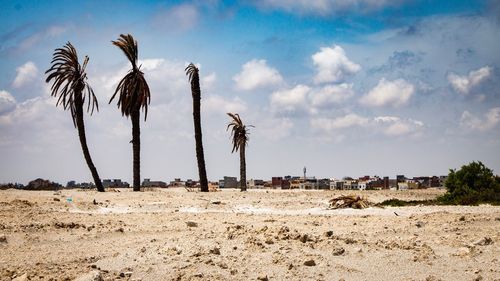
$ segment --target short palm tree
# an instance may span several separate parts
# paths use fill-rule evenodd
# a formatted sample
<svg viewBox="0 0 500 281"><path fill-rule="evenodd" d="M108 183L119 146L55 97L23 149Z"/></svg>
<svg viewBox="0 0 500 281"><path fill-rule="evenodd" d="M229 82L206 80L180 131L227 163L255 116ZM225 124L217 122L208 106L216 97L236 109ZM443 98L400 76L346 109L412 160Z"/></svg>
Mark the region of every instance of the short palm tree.
<svg viewBox="0 0 500 281"><path fill-rule="evenodd" d="M86 111L92 114L94 109L98 110L98 102L91 87L87 82L86 67L89 59L86 55L82 66L79 62L76 50L69 41L66 45L61 48L57 48L53 54L53 59L51 62L51 67L45 72L48 76L46 82L54 81L51 87L51 95L55 97L59 96L56 106L61 104L65 110L69 109L71 113L74 126L77 128L84 157L91 172L98 191L104 192L104 188L101 181L96 168L91 158L87 144L85 131L84 118L83 119L84 111L85 99L87 99L87 104Z"/></svg>
<svg viewBox="0 0 500 281"><path fill-rule="evenodd" d="M121 34L117 40L111 42L116 46L120 48L126 56L132 65L132 69L122 78L109 102L110 104L118 93L119 95L117 104L123 115L127 117L131 116L132 128L133 161L133 191L140 191L140 109L144 109L145 115L144 119L146 122L149 102L150 104L150 90L143 73L137 65L138 59L138 48L137 41L129 34L125 35Z"/></svg>
<svg viewBox="0 0 500 281"><path fill-rule="evenodd" d="M185 70L191 84L191 89L193 100L193 115L195 135L196 149L196 154L198 165L199 174L200 186L202 192L209 192L208 185L207 175L206 171L203 148L202 140L201 119L201 93L199 81L199 69L192 63L187 66Z"/></svg>
<svg viewBox="0 0 500 281"><path fill-rule="evenodd" d="M242 121L239 114L227 113L231 118L230 122L227 127L227 130L231 129L232 145L233 143L232 153L239 150L240 154L240 185L241 191L246 191L247 187L246 182L246 170L245 149L247 144L249 140L249 134L248 129L246 125ZM253 126L248 124L248 127L255 127Z"/></svg>

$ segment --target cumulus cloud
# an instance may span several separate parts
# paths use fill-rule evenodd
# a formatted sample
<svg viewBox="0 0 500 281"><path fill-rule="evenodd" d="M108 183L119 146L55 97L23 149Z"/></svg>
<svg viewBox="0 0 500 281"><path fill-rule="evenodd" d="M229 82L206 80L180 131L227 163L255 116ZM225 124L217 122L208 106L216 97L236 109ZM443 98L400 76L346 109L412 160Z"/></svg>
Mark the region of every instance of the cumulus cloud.
<svg viewBox="0 0 500 281"><path fill-rule="evenodd" d="M243 65L240 73L236 74L233 78L233 80L236 84L236 88L240 90L253 90L257 88L267 87L271 86L275 86L283 83L283 79L280 73L274 68L268 66L266 60L260 59L262 60L253 59Z"/></svg>
<svg viewBox="0 0 500 281"><path fill-rule="evenodd" d="M248 109L246 105L240 98L236 97L232 99L225 99L224 97L217 95L211 95L202 100L202 112L210 114L217 113L224 114L228 112L237 112L239 113L244 112Z"/></svg>
<svg viewBox="0 0 500 281"><path fill-rule="evenodd" d="M500 122L500 107L494 107L484 114L484 118L480 118L476 116L468 111L464 111L461 117L460 122L460 126L467 129L472 130L483 131L487 131L497 126Z"/></svg>
<svg viewBox="0 0 500 281"><path fill-rule="evenodd" d="M216 81L217 77L216 73L214 72L213 72L208 75L201 78L201 83L202 91L206 90L210 90L213 86Z"/></svg>
<svg viewBox="0 0 500 281"><path fill-rule="evenodd" d="M471 71L468 75L462 76L458 75L454 73L450 73L448 76L448 80L454 90L460 93L464 94L468 94L473 87L479 84L491 76L493 68L489 66L487 66Z"/></svg>
<svg viewBox="0 0 500 281"><path fill-rule="evenodd" d="M190 29L196 26L200 17L199 12L197 6L190 4L180 4L169 9L165 11L161 11L154 17L153 21L153 25L160 28L164 30L182 32Z"/></svg>
<svg viewBox="0 0 500 281"><path fill-rule="evenodd" d="M294 123L288 118L276 118L268 116L263 116L266 118L260 118L255 124L256 128L255 133L260 138L264 138L268 139L272 141L277 141L285 138L290 136L291 132L294 127Z"/></svg>
<svg viewBox="0 0 500 281"><path fill-rule="evenodd" d="M313 80L316 84L320 83L337 82L342 80L346 77L353 74L357 73L361 68L361 66L353 62L348 59L343 48L337 45L332 46L334 47L324 47L320 48L320 51L312 55L313 63L316 68L317 73Z"/></svg>
<svg viewBox="0 0 500 281"><path fill-rule="evenodd" d="M185 66L183 62L175 61L169 61L162 58L153 58L149 59L139 60L138 65L140 65L150 88L152 101L156 104L166 103L170 101L172 97L182 94L188 95L190 91L188 80L184 72ZM102 74L98 75L97 79L93 81L93 77L89 78L96 93L102 92L107 93L108 100L114 92L118 83L126 74L130 69L130 63L125 63L118 69L111 69Z"/></svg>
<svg viewBox="0 0 500 281"><path fill-rule="evenodd" d="M357 127L368 129L369 127L371 133L381 133L385 135L394 137L398 136L411 135L416 136L420 134L424 126L423 122L411 119L404 119L394 116L380 116L372 118L365 117L354 113L350 113L344 116L333 118L326 118L322 117L318 118L312 118L310 121L311 127L328 134L334 132L338 133L339 131Z"/></svg>
<svg viewBox="0 0 500 281"><path fill-rule="evenodd" d="M326 107L343 102L350 98L355 94L352 88L353 84L342 83L337 85L327 85L318 89L313 91L310 96L311 105L315 107Z"/></svg>
<svg viewBox="0 0 500 281"><path fill-rule="evenodd" d="M393 81L389 81L384 78L382 78L376 86L360 99L360 103L365 106L377 107L380 106L392 105L393 107L397 107L408 104L409 100L415 91L415 87L403 79L398 79Z"/></svg>
<svg viewBox="0 0 500 281"><path fill-rule="evenodd" d="M392 116L380 116L374 118L375 124L379 125L382 129L383 133L388 136L399 136L411 134L417 135L424 126L423 122L411 119L404 120L398 117Z"/></svg>
<svg viewBox="0 0 500 281"><path fill-rule="evenodd" d="M9 92L1 90L0 93L0 115L2 115L11 111L16 107L16 101L15 99Z"/></svg>
<svg viewBox="0 0 500 281"><path fill-rule="evenodd" d="M16 71L17 73L12 85L15 88L20 88L34 81L37 77L39 72L37 67L33 62L29 61L17 68Z"/></svg>
<svg viewBox="0 0 500 281"><path fill-rule="evenodd" d="M307 111L309 107L308 103L307 96L311 89L311 88L305 85L300 84L290 89L285 89L276 91L271 94L270 101L271 107L274 112L283 113L293 113L297 111Z"/></svg>
<svg viewBox="0 0 500 281"><path fill-rule="evenodd" d="M323 16L353 11L367 13L380 10L385 7L398 5L405 1L397 0L259 0L255 2L257 6L263 9L282 10L287 12L301 15L306 14L319 15Z"/></svg>
<svg viewBox="0 0 500 281"><path fill-rule="evenodd" d="M351 113L344 116L335 118L311 118L310 123L313 128L329 132L340 129L343 129L355 126L365 126L369 124L369 119L358 115L353 113Z"/></svg>

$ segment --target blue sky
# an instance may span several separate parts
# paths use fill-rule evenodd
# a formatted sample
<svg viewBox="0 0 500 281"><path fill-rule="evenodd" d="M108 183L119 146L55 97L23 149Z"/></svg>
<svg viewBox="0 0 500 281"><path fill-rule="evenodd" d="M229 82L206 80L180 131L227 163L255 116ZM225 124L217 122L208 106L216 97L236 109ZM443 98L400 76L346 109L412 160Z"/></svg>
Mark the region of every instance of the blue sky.
<svg viewBox="0 0 500 281"><path fill-rule="evenodd" d="M215 180L225 175L238 176L239 170L238 155L230 153L230 140L225 128L228 119L224 112L239 112L247 123L254 125L247 153L248 178L268 178L272 176L299 175L305 165L312 176L331 177L374 175L394 177L401 173L411 176L446 174L448 170L475 160L482 161L497 173L500 169L500 54L500 5L497 1L351 0L288 0L214 1L73 1L69 4L58 1L0 1L0 125L0 182L19 181L24 183L39 176L65 183L69 180L90 181L91 177L82 156L76 130L72 126L70 114L55 106L44 80L44 72L49 66L53 50L70 41L78 50L80 56L89 55L88 78L100 102L100 112L85 118L91 154L102 178L120 178L130 181L132 175L130 135L130 121L122 117L115 105L107 103L119 80L129 68L125 56L110 42L123 33L131 33L139 41L139 58L152 91L151 107L147 122L142 124L142 177L168 181L176 177L197 178L189 84L183 71L188 62L200 65L202 81L202 121L209 179Z"/></svg>

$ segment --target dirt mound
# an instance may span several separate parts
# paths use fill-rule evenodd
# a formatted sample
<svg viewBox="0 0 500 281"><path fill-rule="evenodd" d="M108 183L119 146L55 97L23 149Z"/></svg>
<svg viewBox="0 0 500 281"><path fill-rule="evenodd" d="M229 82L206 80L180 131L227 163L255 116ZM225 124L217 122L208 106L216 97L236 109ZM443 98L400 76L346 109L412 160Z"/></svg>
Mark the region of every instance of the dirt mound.
<svg viewBox="0 0 500 281"><path fill-rule="evenodd" d="M342 195L337 197L330 200L329 202L330 204L329 209L349 208L360 209L364 209L374 205L373 203L364 198L360 196L350 195L344 196L346 195Z"/></svg>

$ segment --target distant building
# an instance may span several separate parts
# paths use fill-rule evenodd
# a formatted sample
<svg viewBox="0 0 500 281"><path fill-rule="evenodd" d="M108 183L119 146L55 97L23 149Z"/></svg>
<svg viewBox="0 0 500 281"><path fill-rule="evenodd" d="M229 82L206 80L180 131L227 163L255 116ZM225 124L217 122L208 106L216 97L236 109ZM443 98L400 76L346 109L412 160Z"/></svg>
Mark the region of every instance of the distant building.
<svg viewBox="0 0 500 281"><path fill-rule="evenodd" d="M184 187L186 186L186 182L183 181L179 178L174 178L174 181L170 181L170 184L169 182L168 187Z"/></svg>
<svg viewBox="0 0 500 281"><path fill-rule="evenodd" d="M122 182L122 180L120 179L112 179L114 180L108 179L104 179L102 182L104 188L128 188L129 186L130 185L126 182Z"/></svg>
<svg viewBox="0 0 500 281"><path fill-rule="evenodd" d="M145 178L142 183L142 186L145 187L155 187L166 188L167 186L166 182L160 181L152 181L148 178Z"/></svg>
<svg viewBox="0 0 500 281"><path fill-rule="evenodd" d="M320 189L330 189L330 179L326 179L327 178L323 179L319 179L317 182L317 188Z"/></svg>
<svg viewBox="0 0 500 281"><path fill-rule="evenodd" d="M232 177L224 176L225 177L221 180L219 180L219 188L237 188L238 186L238 182L236 177Z"/></svg>
<svg viewBox="0 0 500 281"><path fill-rule="evenodd" d="M265 182L263 180L259 179L250 179L247 184L249 188L264 188L265 186Z"/></svg>

